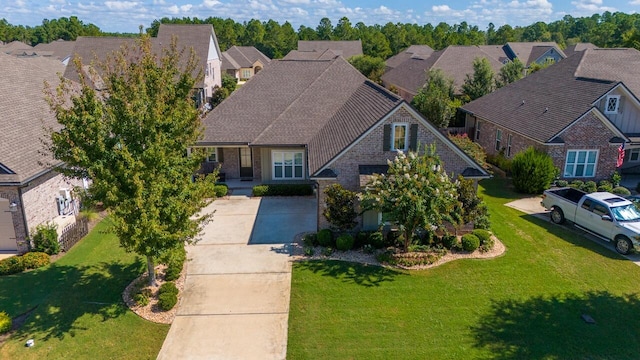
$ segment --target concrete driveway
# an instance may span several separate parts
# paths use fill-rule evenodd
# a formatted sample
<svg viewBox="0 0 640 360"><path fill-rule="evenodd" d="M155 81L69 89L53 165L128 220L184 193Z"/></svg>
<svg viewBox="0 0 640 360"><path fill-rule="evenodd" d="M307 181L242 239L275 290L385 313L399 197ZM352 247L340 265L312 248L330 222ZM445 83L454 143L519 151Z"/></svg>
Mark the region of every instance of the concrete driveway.
<svg viewBox="0 0 640 360"><path fill-rule="evenodd" d="M196 245L188 247L187 274L185 288L178 305L178 312L157 359L286 359L286 354L291 273L288 245L297 233L316 230L316 199L311 197L289 198L252 198L231 195L230 199L218 199L203 211L214 212L214 220L205 227L203 237Z"/></svg>

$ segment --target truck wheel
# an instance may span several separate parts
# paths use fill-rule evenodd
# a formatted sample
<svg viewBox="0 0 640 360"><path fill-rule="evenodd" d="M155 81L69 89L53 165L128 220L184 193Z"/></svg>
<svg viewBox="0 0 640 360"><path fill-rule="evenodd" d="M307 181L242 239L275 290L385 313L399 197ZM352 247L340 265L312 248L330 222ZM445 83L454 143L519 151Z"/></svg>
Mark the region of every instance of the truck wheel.
<svg viewBox="0 0 640 360"><path fill-rule="evenodd" d="M633 246L630 240L624 236L620 236L615 238L615 245L616 251L620 253L621 254L627 254L632 250Z"/></svg>
<svg viewBox="0 0 640 360"><path fill-rule="evenodd" d="M559 207L554 207L551 212L550 214L550 218L552 222L556 224L560 224L564 223L565 219L563 212Z"/></svg>

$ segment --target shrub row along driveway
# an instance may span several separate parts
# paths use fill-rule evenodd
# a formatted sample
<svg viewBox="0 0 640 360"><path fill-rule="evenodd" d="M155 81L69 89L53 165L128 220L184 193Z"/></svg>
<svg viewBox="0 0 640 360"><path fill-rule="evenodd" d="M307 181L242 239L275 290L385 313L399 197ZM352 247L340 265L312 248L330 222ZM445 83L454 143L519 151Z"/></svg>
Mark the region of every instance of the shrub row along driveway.
<svg viewBox="0 0 640 360"><path fill-rule="evenodd" d="M289 244L297 233L316 230L316 208L315 199L310 197L290 198L250 198L239 196L233 196L228 199L218 199L203 211L215 211L214 220L206 226L202 240L195 245L188 248L189 257L185 290L179 305L177 314L157 359L284 359L286 354L290 288L291 284L291 264L289 260Z"/></svg>

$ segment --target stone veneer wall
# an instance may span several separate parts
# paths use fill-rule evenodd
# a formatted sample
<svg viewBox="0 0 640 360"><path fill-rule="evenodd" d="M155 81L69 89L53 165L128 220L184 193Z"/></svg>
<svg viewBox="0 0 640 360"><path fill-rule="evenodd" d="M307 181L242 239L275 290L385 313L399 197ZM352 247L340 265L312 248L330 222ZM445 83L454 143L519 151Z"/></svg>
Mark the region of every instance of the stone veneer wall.
<svg viewBox="0 0 640 360"><path fill-rule="evenodd" d="M18 204L17 211L12 213L12 220L15 232L17 246L18 252L23 253L29 250L27 241L26 241L28 234L24 224L23 209L22 201L20 200L18 188L15 186L0 186L0 197L3 198L8 199L10 203L14 202Z"/></svg>

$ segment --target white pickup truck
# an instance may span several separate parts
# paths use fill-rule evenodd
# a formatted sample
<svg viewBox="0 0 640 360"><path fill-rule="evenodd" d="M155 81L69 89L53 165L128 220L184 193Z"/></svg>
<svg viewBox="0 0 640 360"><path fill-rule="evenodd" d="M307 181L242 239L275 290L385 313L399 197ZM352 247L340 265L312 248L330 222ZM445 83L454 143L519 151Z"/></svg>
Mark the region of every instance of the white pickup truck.
<svg viewBox="0 0 640 360"><path fill-rule="evenodd" d="M606 192L597 192L588 194L579 190L567 187L563 188L546 190L543 195L542 205L550 212L551 221L560 224L567 220L572 222L576 226L592 234L608 241L613 241L616 249L619 253L626 254L633 250L640 251L640 210L630 201L617 195Z"/></svg>

